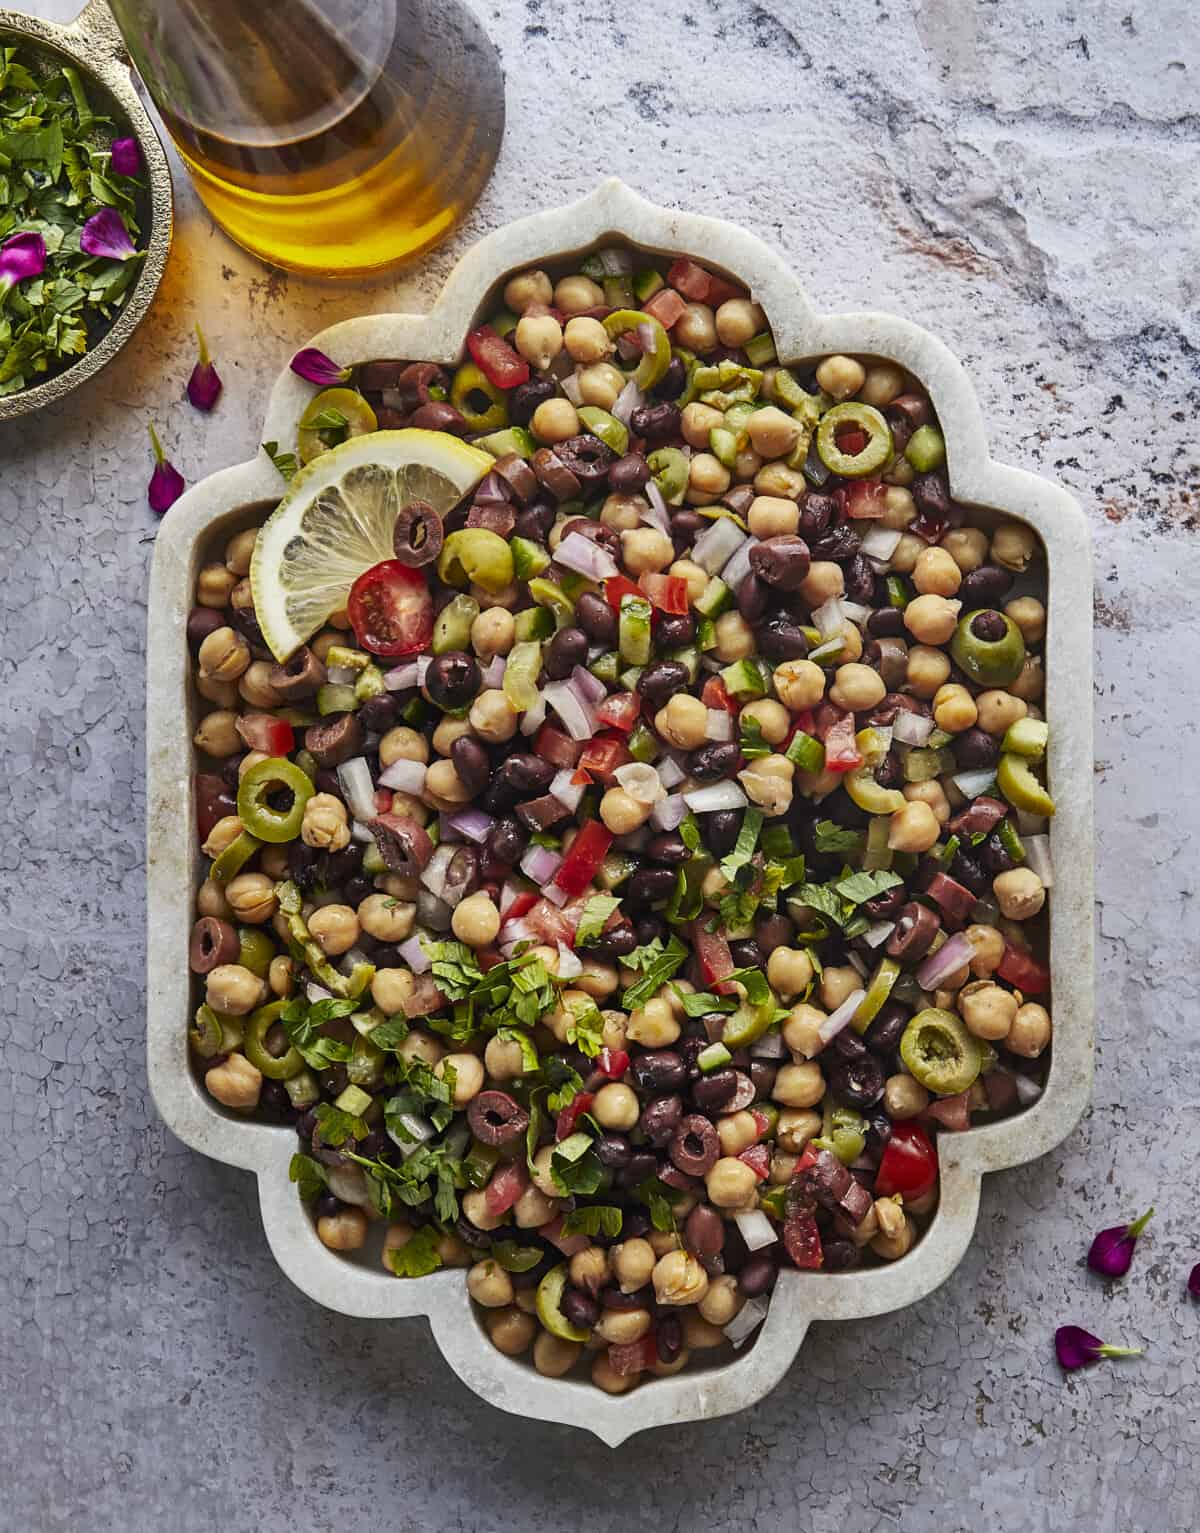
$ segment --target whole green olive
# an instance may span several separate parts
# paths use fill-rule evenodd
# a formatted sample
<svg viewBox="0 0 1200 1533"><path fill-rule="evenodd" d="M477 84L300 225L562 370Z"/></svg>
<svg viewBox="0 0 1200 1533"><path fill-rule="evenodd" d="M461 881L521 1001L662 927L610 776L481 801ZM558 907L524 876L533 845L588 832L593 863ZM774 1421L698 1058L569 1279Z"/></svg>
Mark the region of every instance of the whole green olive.
<svg viewBox="0 0 1200 1533"><path fill-rule="evenodd" d="M959 622L950 644L951 656L960 669L972 680L985 687L1005 687L1017 678L1024 664L1026 655L1025 643L1019 628L1006 614L991 608L966 614Z"/></svg>

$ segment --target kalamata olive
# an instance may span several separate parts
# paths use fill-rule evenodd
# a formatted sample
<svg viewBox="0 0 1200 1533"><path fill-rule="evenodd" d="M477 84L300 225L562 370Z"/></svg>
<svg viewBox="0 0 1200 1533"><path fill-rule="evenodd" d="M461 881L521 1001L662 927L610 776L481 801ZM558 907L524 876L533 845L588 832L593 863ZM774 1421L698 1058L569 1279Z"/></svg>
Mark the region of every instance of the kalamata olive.
<svg viewBox="0 0 1200 1533"><path fill-rule="evenodd" d="M442 432L461 437L467 435L470 428L465 418L455 407L444 401L436 401L432 400L416 408L408 422L411 427Z"/></svg>
<svg viewBox="0 0 1200 1533"><path fill-rule="evenodd" d="M631 1151L628 1162L619 1173L620 1184L627 1187L635 1187L658 1172L658 1158L650 1151Z"/></svg>
<svg viewBox="0 0 1200 1533"><path fill-rule="evenodd" d="M677 881L677 875L674 869L663 867L643 867L631 877L626 887L625 902L629 906L650 905L669 898L674 891Z"/></svg>
<svg viewBox="0 0 1200 1533"><path fill-rule="evenodd" d="M860 552L851 556L844 568L845 595L849 600L860 603L870 603L873 597L874 581L874 573L866 556Z"/></svg>
<svg viewBox="0 0 1200 1533"><path fill-rule="evenodd" d="M809 643L800 622L787 614L777 612L767 617L757 633L759 649L765 657L775 663L808 657Z"/></svg>
<svg viewBox="0 0 1200 1533"><path fill-rule="evenodd" d="M601 1289L598 1297L601 1307L607 1310L617 1310L626 1311L652 1307L654 1303L654 1291L648 1284L642 1288L626 1294L616 1284L610 1284Z"/></svg>
<svg viewBox="0 0 1200 1533"><path fill-rule="evenodd" d="M222 612L216 608L197 607L190 612L186 626L187 641L193 652L197 652L205 637L225 625L226 621Z"/></svg>
<svg viewBox="0 0 1200 1533"><path fill-rule="evenodd" d="M622 1134L608 1132L597 1137L593 1144L594 1151L601 1164L608 1170L617 1171L623 1170L629 1163L631 1151L628 1139Z"/></svg>
<svg viewBox="0 0 1200 1533"><path fill-rule="evenodd" d="M532 467L541 485L560 503L578 498L583 488L579 479L551 448L543 447L535 452L531 461Z"/></svg>
<svg viewBox="0 0 1200 1533"><path fill-rule="evenodd" d="M800 503L800 518L798 531L806 540L810 540L824 532L834 520L838 512L838 503L834 496L810 490L804 496Z"/></svg>
<svg viewBox="0 0 1200 1533"><path fill-rule="evenodd" d="M434 562L440 553L444 540L444 532L441 518L429 503L415 499L399 509L393 529L393 549L396 560L408 567L417 568ZM443 408L437 404L426 408Z"/></svg>
<svg viewBox="0 0 1200 1533"><path fill-rule="evenodd" d="M630 427L634 435L641 437L652 447L661 445L680 435L681 412L675 404L665 401L660 401L653 404L647 404L637 407L631 414Z"/></svg>
<svg viewBox="0 0 1200 1533"><path fill-rule="evenodd" d="M720 1141L715 1127L708 1118L700 1114L691 1114L678 1123L670 1140L668 1153L673 1164L686 1175L704 1177L721 1156Z"/></svg>
<svg viewBox="0 0 1200 1533"><path fill-rule="evenodd" d="M1010 871L1016 864L997 834L993 832L976 850L980 867L987 876L993 879L1003 873Z"/></svg>
<svg viewBox="0 0 1200 1533"><path fill-rule="evenodd" d="M711 742L692 751L688 758L688 768L690 775L700 782L719 781L732 774L740 755L739 745L734 741ZM710 823L715 816L709 815L707 819Z"/></svg>
<svg viewBox="0 0 1200 1533"><path fill-rule="evenodd" d="M554 451L560 461L579 481L581 485L598 485L608 478L610 469L616 461L616 455L610 447L599 438L589 433L584 433L556 444Z"/></svg>
<svg viewBox="0 0 1200 1533"><path fill-rule="evenodd" d="M486 1090L474 1096L467 1109L468 1122L472 1133L479 1142L490 1147L499 1147L513 1142L524 1135L529 1125L529 1112L507 1093L497 1090Z"/></svg>
<svg viewBox="0 0 1200 1533"><path fill-rule="evenodd" d="M321 768L332 769L362 752L364 731L355 714L348 713L333 716L315 725L309 726L305 732L305 747Z"/></svg>
<svg viewBox="0 0 1200 1533"><path fill-rule="evenodd" d="M884 1070L878 1056L870 1052L866 1052L857 1059L840 1059L828 1066L823 1063L827 1084L837 1098L860 1110L872 1107L882 1098L885 1084Z"/></svg>
<svg viewBox="0 0 1200 1533"><path fill-rule="evenodd" d="M656 1324L654 1333L656 1353L660 1362L668 1365L673 1363L679 1358L683 1348L683 1323L679 1315L669 1313L660 1317Z"/></svg>
<svg viewBox="0 0 1200 1533"><path fill-rule="evenodd" d="M707 1256L715 1255L721 1251L725 1243L725 1223L714 1209L706 1204L699 1204L688 1214L684 1231L686 1248L698 1255Z"/></svg>
<svg viewBox="0 0 1200 1533"><path fill-rule="evenodd" d="M703 817L702 832L705 843L712 852L719 856L727 855L735 847L743 816L739 810L719 810Z"/></svg>
<svg viewBox="0 0 1200 1533"><path fill-rule="evenodd" d="M884 891L865 902L862 907L864 913L871 921L890 920L898 916L905 902L905 888L901 885Z"/></svg>
<svg viewBox="0 0 1200 1533"><path fill-rule="evenodd" d="M729 1103L738 1092L738 1073L730 1068L723 1068L701 1077L693 1083L691 1095L696 1106L709 1113L716 1113L726 1110Z"/></svg>
<svg viewBox="0 0 1200 1533"><path fill-rule="evenodd" d="M669 1048L644 1051L633 1058L631 1067L638 1086L643 1090L651 1092L671 1092L680 1088L686 1083L687 1073L680 1054Z"/></svg>
<svg viewBox="0 0 1200 1533"><path fill-rule="evenodd" d="M853 1270L862 1263L862 1251L852 1240L839 1237L826 1239L822 1243L822 1266L825 1271L834 1272Z"/></svg>
<svg viewBox="0 0 1200 1533"><path fill-rule="evenodd" d="M575 620L593 644L609 647L615 645L618 633L617 619L609 602L594 592L585 592L578 599L576 605Z"/></svg>
<svg viewBox="0 0 1200 1533"><path fill-rule="evenodd" d="M687 509L673 511L670 520L670 531L676 550L690 545L701 531L710 524L695 511Z"/></svg>
<svg viewBox="0 0 1200 1533"><path fill-rule="evenodd" d="M639 914L635 924L635 930L639 945L646 945L657 940L665 940L667 933L666 923L654 914Z"/></svg>
<svg viewBox="0 0 1200 1533"><path fill-rule="evenodd" d="M644 849L646 857L653 861L669 867L678 867L687 862L692 855L677 832L665 832L652 837Z"/></svg>
<svg viewBox="0 0 1200 1533"><path fill-rule="evenodd" d="M562 680L570 676L575 667L585 664L588 652L588 636L581 627L570 626L560 629L543 648L543 670L550 680Z"/></svg>
<svg viewBox="0 0 1200 1533"><path fill-rule="evenodd" d="M236 797L241 778L241 763L245 756L239 754L225 759L220 766L220 775L227 789Z"/></svg>
<svg viewBox="0 0 1200 1533"><path fill-rule="evenodd" d="M771 590L767 583L757 574L752 571L744 576L737 587L736 598L738 611L747 622L753 624L758 622L764 617L771 599Z"/></svg>
<svg viewBox="0 0 1200 1533"><path fill-rule="evenodd" d="M753 1103L756 1093L752 1078L743 1070L739 1069L734 1071L735 1077L735 1090L733 1095L725 1105L724 1112L736 1112L748 1107ZM735 1053L735 1062L737 1057Z"/></svg>
<svg viewBox="0 0 1200 1533"><path fill-rule="evenodd" d="M656 399L675 400L683 393L687 380L687 370L683 359L678 356L673 356L662 378L652 388L650 392Z"/></svg>
<svg viewBox="0 0 1200 1533"><path fill-rule="evenodd" d="M656 710L663 708L673 695L687 688L688 672L686 667L679 661L659 660L650 663L642 670L636 685L637 692Z"/></svg>
<svg viewBox="0 0 1200 1533"><path fill-rule="evenodd" d="M757 942L752 939L741 939L730 942L731 955L738 968L763 967L764 959Z"/></svg>
<svg viewBox="0 0 1200 1533"><path fill-rule="evenodd" d="M248 641L252 649L262 648L265 657L270 659L270 652L266 649L261 629L257 619L248 581L241 581L231 594L229 600L229 620L234 628L238 629Z"/></svg>
<svg viewBox="0 0 1200 1533"><path fill-rule="evenodd" d="M951 877L965 887L979 900L990 891L991 879L976 857L959 851L955 856L951 865Z"/></svg>
<svg viewBox="0 0 1200 1533"><path fill-rule="evenodd" d="M434 657L431 661L425 674L424 687L429 697L438 707L451 710L466 707L475 699L481 684L481 672L476 658L461 651L453 650Z"/></svg>
<svg viewBox="0 0 1200 1533"><path fill-rule="evenodd" d="M288 870L289 876L303 892L310 891L316 880L319 862L319 854L317 850L309 847L301 840L297 839L288 845Z"/></svg>
<svg viewBox="0 0 1200 1533"><path fill-rule="evenodd" d="M464 1214L459 1217L454 1227L455 1231L468 1247L478 1250L486 1249L491 1245L495 1232L484 1231L475 1226Z"/></svg>
<svg viewBox="0 0 1200 1533"><path fill-rule="evenodd" d="M366 732L382 735L395 725L398 715L398 708L395 698L388 692L364 700L357 711L357 718Z"/></svg>
<svg viewBox="0 0 1200 1533"><path fill-rule="evenodd" d="M557 517L557 504L552 497L538 498L525 510L518 514L514 527L515 534L529 541L540 543L546 539Z"/></svg>
<svg viewBox="0 0 1200 1533"><path fill-rule="evenodd" d="M754 500L757 496L757 492L752 485L743 483L732 486L721 498L721 503L737 515L745 518Z"/></svg>
<svg viewBox="0 0 1200 1533"><path fill-rule="evenodd" d="M539 404L557 395L557 385L554 379L545 375L535 375L525 383L518 386L506 395L510 423L527 427Z"/></svg>
<svg viewBox="0 0 1200 1533"><path fill-rule="evenodd" d="M564 1289L560 1302L561 1312L569 1324L585 1329L591 1329L599 1320L599 1307L596 1300L579 1288L569 1285Z"/></svg>
<svg viewBox="0 0 1200 1533"><path fill-rule="evenodd" d="M660 617L655 629L655 641L664 650L678 649L691 644L695 638L696 626L694 618L689 614L667 614Z"/></svg>
<svg viewBox="0 0 1200 1533"><path fill-rule="evenodd" d="M808 544L797 535L784 534L768 538L751 547L749 557L751 570L768 585L786 591L798 591L807 576L810 564L810 554Z"/></svg>
<svg viewBox="0 0 1200 1533"><path fill-rule="evenodd" d="M769 955L777 947L791 945L795 932L795 926L789 917L779 912L759 916L755 923L754 930L755 939L763 952Z"/></svg>
<svg viewBox="0 0 1200 1533"><path fill-rule="evenodd" d="M926 517L944 521L950 516L954 508L950 497L947 477L942 469L916 475L909 490L919 509Z"/></svg>
<svg viewBox="0 0 1200 1533"><path fill-rule="evenodd" d="M870 1050L883 1057L891 1056L899 1047L900 1040L911 1015L906 1007L897 1002L886 1002L869 1025L863 1038Z"/></svg>
<svg viewBox="0 0 1200 1533"><path fill-rule="evenodd" d="M914 964L926 955L941 925L939 917L925 906L913 901L905 905L899 916L895 927L887 940L886 951L889 956L902 963Z"/></svg>
<svg viewBox="0 0 1200 1533"><path fill-rule="evenodd" d="M747 1298L760 1297L773 1289L779 1272L775 1262L769 1255L759 1252L751 1255L743 1265L738 1275L738 1286L742 1294Z"/></svg>
<svg viewBox="0 0 1200 1533"><path fill-rule="evenodd" d="M892 1121L881 1107L867 1114L867 1149L880 1154L892 1136Z"/></svg>
<svg viewBox="0 0 1200 1533"><path fill-rule="evenodd" d="M854 1060L860 1058L867 1052L866 1045L853 1029L848 1027L842 1029L822 1052L820 1057L823 1065L827 1063L831 1064L838 1060Z"/></svg>
<svg viewBox="0 0 1200 1533"><path fill-rule="evenodd" d="M491 471L502 479L513 499L522 507L526 507L536 497L539 487L537 479L528 462L515 454L507 454L496 461Z"/></svg>
<svg viewBox="0 0 1200 1533"><path fill-rule="evenodd" d="M837 562L843 562L853 557L860 549L859 536L850 523L843 523L830 528L809 544L812 558Z"/></svg>
<svg viewBox="0 0 1200 1533"><path fill-rule="evenodd" d="M529 833L521 823L513 816L502 816L494 822L487 844L492 857L499 862L512 866L518 862L529 844Z"/></svg>
<svg viewBox="0 0 1200 1533"><path fill-rule="evenodd" d="M213 917L203 917L194 924L189 946L189 967L195 974L206 974L218 966L237 962L241 944L236 930L229 922Z"/></svg>
<svg viewBox="0 0 1200 1533"><path fill-rule="evenodd" d="M408 415L431 400L430 390L434 387L447 388L448 380L444 371L438 364L430 362L403 363L390 361L379 361L362 365L358 375L359 388L370 391L378 390L382 393L384 405Z"/></svg>
<svg viewBox="0 0 1200 1533"><path fill-rule="evenodd" d="M486 750L477 739L468 734L454 740L450 753L452 762L462 784L472 798L482 792L490 779L491 767Z"/></svg>
<svg viewBox="0 0 1200 1533"><path fill-rule="evenodd" d="M272 689L288 702L300 701L314 696L327 679L326 667L307 645L296 650L285 662L273 666L268 676L268 682Z"/></svg>
<svg viewBox="0 0 1200 1533"><path fill-rule="evenodd" d="M755 1101L764 1101L770 1097L777 1078L777 1067L769 1061L755 1059L750 1062L748 1071L756 1092Z"/></svg>
<svg viewBox="0 0 1200 1533"><path fill-rule="evenodd" d="M874 637L904 637L906 632L902 609L889 606L882 606L874 609L867 621L867 631Z"/></svg>
<svg viewBox="0 0 1200 1533"><path fill-rule="evenodd" d="M1011 587L1014 577L1012 572L998 565L985 564L965 575L956 594L961 603L963 612L986 608L994 608L1000 605Z"/></svg>
<svg viewBox="0 0 1200 1533"><path fill-rule="evenodd" d="M968 625L970 633L984 643L995 643L1005 638L1008 632L1009 626L1003 614L991 608L987 608L977 612Z"/></svg>
<svg viewBox="0 0 1200 1533"><path fill-rule="evenodd" d="M575 517L563 523L562 532L564 537L570 533L575 533L589 541L598 544L615 558L619 558L621 553L621 542L619 532L606 524L586 517Z"/></svg>
<svg viewBox="0 0 1200 1533"><path fill-rule="evenodd" d="M598 956L606 958L624 958L634 951L638 944L636 934L631 923L623 922L606 929L599 938L594 939L590 945L592 951Z"/></svg>
<svg viewBox="0 0 1200 1533"><path fill-rule="evenodd" d="M673 1094L655 1098L642 1110L638 1126L648 1143L659 1149L666 1147L683 1117L683 1102L679 1095Z"/></svg>
<svg viewBox="0 0 1200 1533"><path fill-rule="evenodd" d="M638 493L650 479L650 470L645 458L641 453L631 452L616 459L611 465L608 472L608 485L613 493L626 495Z"/></svg>
<svg viewBox="0 0 1200 1533"><path fill-rule="evenodd" d="M930 422L932 418L931 406L927 397L921 394L908 393L896 397L884 409L884 414L891 424L902 420L913 431Z"/></svg>
<svg viewBox="0 0 1200 1533"><path fill-rule="evenodd" d="M985 731L973 725L955 737L951 747L957 764L962 770L971 770L994 766L999 758L999 743Z"/></svg>
<svg viewBox="0 0 1200 1533"><path fill-rule="evenodd" d="M888 751L875 770L876 780L881 787L890 788L900 788L904 782L903 765L899 752L893 748ZM901 890L887 892L903 893ZM878 920L883 917L873 917ZM898 903L895 908L899 908Z"/></svg>
<svg viewBox="0 0 1200 1533"><path fill-rule="evenodd" d="M901 692L889 691L882 700L867 716L867 722L874 726L887 727L893 724L898 714L903 711L911 712L923 717L929 717L929 706Z"/></svg>

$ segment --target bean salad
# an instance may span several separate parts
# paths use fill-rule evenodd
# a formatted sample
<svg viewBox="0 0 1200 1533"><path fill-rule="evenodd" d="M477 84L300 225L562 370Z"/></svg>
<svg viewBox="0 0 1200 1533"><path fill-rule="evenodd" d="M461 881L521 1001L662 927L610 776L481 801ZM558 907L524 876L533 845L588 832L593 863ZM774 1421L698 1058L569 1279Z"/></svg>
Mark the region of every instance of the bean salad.
<svg viewBox="0 0 1200 1533"><path fill-rule="evenodd" d="M295 474L271 519L237 532L200 571L187 629L197 693L195 808L208 872L198 891L189 962L200 989L189 1045L203 1087L229 1112L295 1128L292 1176L324 1246L408 1280L460 1266L490 1343L547 1376L582 1375L612 1394L752 1344L781 1271L833 1273L904 1258L937 1208L939 1139L1023 1108L1041 1094L1051 1035L1044 903L1051 883L1043 712L1044 562L1027 526L954 501L936 410L921 382L887 359L836 355L782 362L762 309L741 286L687 258L653 264L625 249L603 249L567 271L516 273L454 367L403 359L358 363L313 397L280 468ZM348 527L371 553L347 555Z"/></svg>

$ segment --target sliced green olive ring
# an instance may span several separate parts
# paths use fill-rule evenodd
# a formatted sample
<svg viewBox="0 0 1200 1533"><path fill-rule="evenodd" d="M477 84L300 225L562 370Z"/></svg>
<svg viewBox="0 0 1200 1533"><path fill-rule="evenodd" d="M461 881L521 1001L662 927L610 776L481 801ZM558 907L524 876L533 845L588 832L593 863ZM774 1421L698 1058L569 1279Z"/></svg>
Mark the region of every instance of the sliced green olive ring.
<svg viewBox="0 0 1200 1533"><path fill-rule="evenodd" d="M299 421L298 444L300 460L304 465L342 441L374 432L378 429L377 417L366 399L354 389L346 387L333 387L322 391L311 400Z"/></svg>
<svg viewBox="0 0 1200 1533"><path fill-rule="evenodd" d="M470 581L493 595L500 593L513 582L513 555L508 543L496 533L485 528L463 528L447 536L438 561L438 577L447 584L461 587Z"/></svg>
<svg viewBox="0 0 1200 1533"><path fill-rule="evenodd" d="M892 455L893 445L891 432L882 414L873 407L856 401L849 401L834 406L823 415L817 428L816 441L817 452L825 467L840 477L855 478L867 476L883 468ZM837 431L843 427L852 427L865 433L867 441L860 451L854 454L844 453L837 444Z"/></svg>
<svg viewBox="0 0 1200 1533"><path fill-rule="evenodd" d="M213 883L223 886L231 881L260 848L265 838L260 838L245 830L216 858L209 872L209 877Z"/></svg>
<svg viewBox="0 0 1200 1533"><path fill-rule="evenodd" d="M928 1008L916 1014L909 1022L901 1038L900 1051L904 1063L915 1079L938 1096L953 1096L967 1090L980 1074L983 1056L979 1043L956 1014L939 1008Z"/></svg>
<svg viewBox="0 0 1200 1533"><path fill-rule="evenodd" d="M196 1011L193 1027L189 1031L189 1039L192 1049L200 1058L207 1059L213 1058L222 1052L223 1038L222 1024L216 1012L208 1004L203 1004Z"/></svg>
<svg viewBox="0 0 1200 1533"><path fill-rule="evenodd" d="M241 778L237 796L238 815L247 831L259 840L275 844L289 842L299 836L306 803L314 791L314 783L300 767L285 758L270 757L251 766ZM286 809L278 808L270 802L272 795L290 793L291 801Z"/></svg>
<svg viewBox="0 0 1200 1533"><path fill-rule="evenodd" d="M494 385L474 362L465 362L455 373L450 392L450 402L462 415L470 433L484 433L496 431L508 425L508 406L504 393Z"/></svg>
<svg viewBox="0 0 1200 1533"><path fill-rule="evenodd" d="M280 1056L273 1055L267 1046L267 1035L278 1020L287 1003L281 1000L260 1007L247 1020L243 1048L246 1058L268 1079L282 1081L297 1075L304 1067L304 1060L293 1044Z"/></svg>

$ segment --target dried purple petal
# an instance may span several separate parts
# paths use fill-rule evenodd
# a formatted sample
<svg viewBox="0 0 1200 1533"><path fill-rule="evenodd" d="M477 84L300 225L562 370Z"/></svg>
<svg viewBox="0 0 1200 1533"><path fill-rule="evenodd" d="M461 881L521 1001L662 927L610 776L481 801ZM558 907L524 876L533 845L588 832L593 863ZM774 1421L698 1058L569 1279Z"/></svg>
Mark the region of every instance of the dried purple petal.
<svg viewBox="0 0 1200 1533"><path fill-rule="evenodd" d="M116 174L127 177L137 176L142 169L140 149L136 138L128 137L112 141L110 148L112 171Z"/></svg>
<svg viewBox="0 0 1200 1533"><path fill-rule="evenodd" d="M85 254L124 261L138 254L121 215L115 209L106 207L85 222L80 235L80 248Z"/></svg>
<svg viewBox="0 0 1200 1533"><path fill-rule="evenodd" d="M153 423L148 426L155 458L155 466L148 487L148 501L151 509L160 515L166 512L182 494L185 488L185 480L176 468L167 461Z"/></svg>
<svg viewBox="0 0 1200 1533"><path fill-rule="evenodd" d="M1187 1286L1189 1294L1194 1298L1200 1299L1200 1264L1196 1264L1192 1269L1189 1275Z"/></svg>
<svg viewBox="0 0 1200 1533"><path fill-rule="evenodd" d="M1155 1211L1152 1206L1145 1214L1130 1224L1108 1228L1099 1232L1093 1241L1088 1253L1087 1264L1092 1270L1105 1277L1121 1277L1129 1270L1137 1240Z"/></svg>
<svg viewBox="0 0 1200 1533"><path fill-rule="evenodd" d="M308 381L322 387L328 387L338 383L348 381L352 373L352 368L348 367L342 368L318 348L303 348L292 357L290 364L291 370Z"/></svg>
<svg viewBox="0 0 1200 1533"><path fill-rule="evenodd" d="M11 287L20 281L41 276L45 268L46 258L45 242L40 233L25 232L13 236L0 245L0 303Z"/></svg>
<svg viewBox="0 0 1200 1533"><path fill-rule="evenodd" d="M1064 1370L1070 1371L1090 1365L1100 1359L1141 1355L1144 1349L1118 1347L1108 1344L1080 1327L1067 1325L1060 1327L1055 1331L1055 1349L1058 1362Z"/></svg>
<svg viewBox="0 0 1200 1533"><path fill-rule="evenodd" d="M187 386L187 396L195 408L208 413L214 406L224 386L211 360L203 333L197 324L196 328L199 350L199 358L192 371Z"/></svg>

